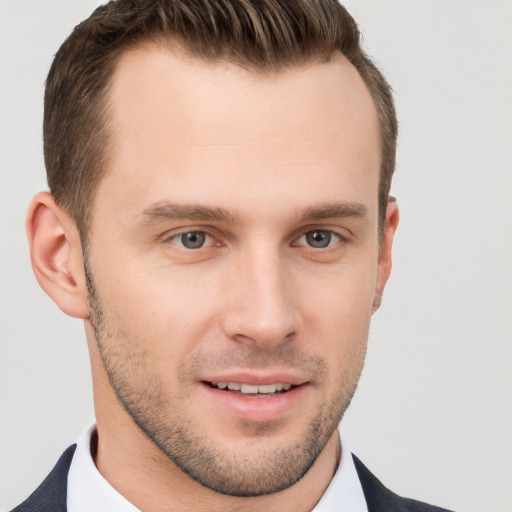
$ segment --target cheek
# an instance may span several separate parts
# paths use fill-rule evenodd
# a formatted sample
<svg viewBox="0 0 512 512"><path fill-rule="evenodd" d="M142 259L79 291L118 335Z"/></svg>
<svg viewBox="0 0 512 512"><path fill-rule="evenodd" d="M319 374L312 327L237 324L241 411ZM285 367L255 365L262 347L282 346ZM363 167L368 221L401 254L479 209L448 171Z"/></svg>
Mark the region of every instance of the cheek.
<svg viewBox="0 0 512 512"><path fill-rule="evenodd" d="M301 314L303 321L305 340L315 340L313 349L328 355L327 359L334 366L345 372L349 365L358 373L364 359L375 289L376 269L366 266L365 270L354 268L346 268L331 272L302 289Z"/></svg>
<svg viewBox="0 0 512 512"><path fill-rule="evenodd" d="M201 291L201 284L192 280L168 271L135 272L125 268L123 272L113 268L108 275L104 272L102 280L98 275L97 287L107 321L119 335L127 339L150 358L152 366L161 369L161 374L170 373L168 368L179 363L180 359L205 337L205 332L213 314L214 302L210 294Z"/></svg>
<svg viewBox="0 0 512 512"><path fill-rule="evenodd" d="M366 325L371 315L375 291L377 272L377 263L371 265L341 265L329 269L321 268L310 274L307 279L301 278L300 285L301 308L306 318L323 318L326 327L344 326L344 330L356 329L359 324Z"/></svg>

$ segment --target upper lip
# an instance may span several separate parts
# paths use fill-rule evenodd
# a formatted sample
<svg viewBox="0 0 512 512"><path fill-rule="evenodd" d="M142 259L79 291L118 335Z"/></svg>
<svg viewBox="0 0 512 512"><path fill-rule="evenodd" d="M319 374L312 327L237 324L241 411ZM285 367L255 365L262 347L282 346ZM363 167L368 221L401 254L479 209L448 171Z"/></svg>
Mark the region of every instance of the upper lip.
<svg viewBox="0 0 512 512"><path fill-rule="evenodd" d="M296 374L285 372L281 372L269 374L253 372L239 372L235 373L227 372L213 375L209 375L199 379L204 382L210 382L214 384L221 382L243 383L251 385L268 385L276 383L290 384L294 386L298 386L308 382L308 379Z"/></svg>

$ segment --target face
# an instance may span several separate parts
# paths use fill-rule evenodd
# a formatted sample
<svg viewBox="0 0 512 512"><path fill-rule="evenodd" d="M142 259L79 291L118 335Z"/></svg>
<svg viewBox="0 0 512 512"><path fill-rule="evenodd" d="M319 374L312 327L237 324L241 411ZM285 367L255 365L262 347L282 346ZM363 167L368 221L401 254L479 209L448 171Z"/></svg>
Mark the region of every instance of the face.
<svg viewBox="0 0 512 512"><path fill-rule="evenodd" d="M97 189L86 253L90 313L87 336L97 352L122 409L110 414L128 414L154 446L196 481L221 493L242 496L269 494L289 487L306 473L328 441L336 435L337 425L354 392L362 368L375 293L384 280L379 265L377 188L380 162L376 112L367 91L354 68L341 56L329 62L319 63L258 77L230 64L207 64L157 48L133 50L122 57L110 91L113 143L109 170Z"/></svg>

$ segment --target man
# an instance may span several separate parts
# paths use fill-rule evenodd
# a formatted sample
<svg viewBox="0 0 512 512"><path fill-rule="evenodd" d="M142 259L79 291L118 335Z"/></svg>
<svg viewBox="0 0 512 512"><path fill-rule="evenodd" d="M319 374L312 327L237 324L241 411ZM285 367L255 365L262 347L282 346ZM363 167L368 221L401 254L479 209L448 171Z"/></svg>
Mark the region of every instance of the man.
<svg viewBox="0 0 512 512"><path fill-rule="evenodd" d="M65 313L84 320L91 360L97 423L86 438L68 449L40 488L15 510L316 510L442 510L393 495L339 443L338 424L355 390L363 364L371 314L378 308L391 268L391 248L399 217L396 203L388 198L394 165L397 127L390 87L360 47L357 27L347 12L334 1L181 1L118 0L100 8L76 29L57 53L46 84L44 131L45 154L50 192L39 193L32 202L26 221L33 267L39 283Z"/></svg>

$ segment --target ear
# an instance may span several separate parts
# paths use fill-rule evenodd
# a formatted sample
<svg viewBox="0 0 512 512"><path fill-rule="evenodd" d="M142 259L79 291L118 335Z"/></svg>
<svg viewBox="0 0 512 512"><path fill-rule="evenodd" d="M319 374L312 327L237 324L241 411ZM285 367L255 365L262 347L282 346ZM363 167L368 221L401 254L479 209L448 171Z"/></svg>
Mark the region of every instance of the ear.
<svg viewBox="0 0 512 512"><path fill-rule="evenodd" d="M65 313L71 316L84 319L88 318L87 293L80 237L76 225L64 211L56 204L52 195L48 192L41 192L34 197L29 207L26 222L26 228L30 251L32 267L37 280L43 289Z"/></svg>
<svg viewBox="0 0 512 512"><path fill-rule="evenodd" d="M384 289L391 272L392 262L392 246L399 219L399 210L395 199L390 197L387 206L385 224L379 254L376 289L373 307L373 312L377 311L380 306Z"/></svg>

